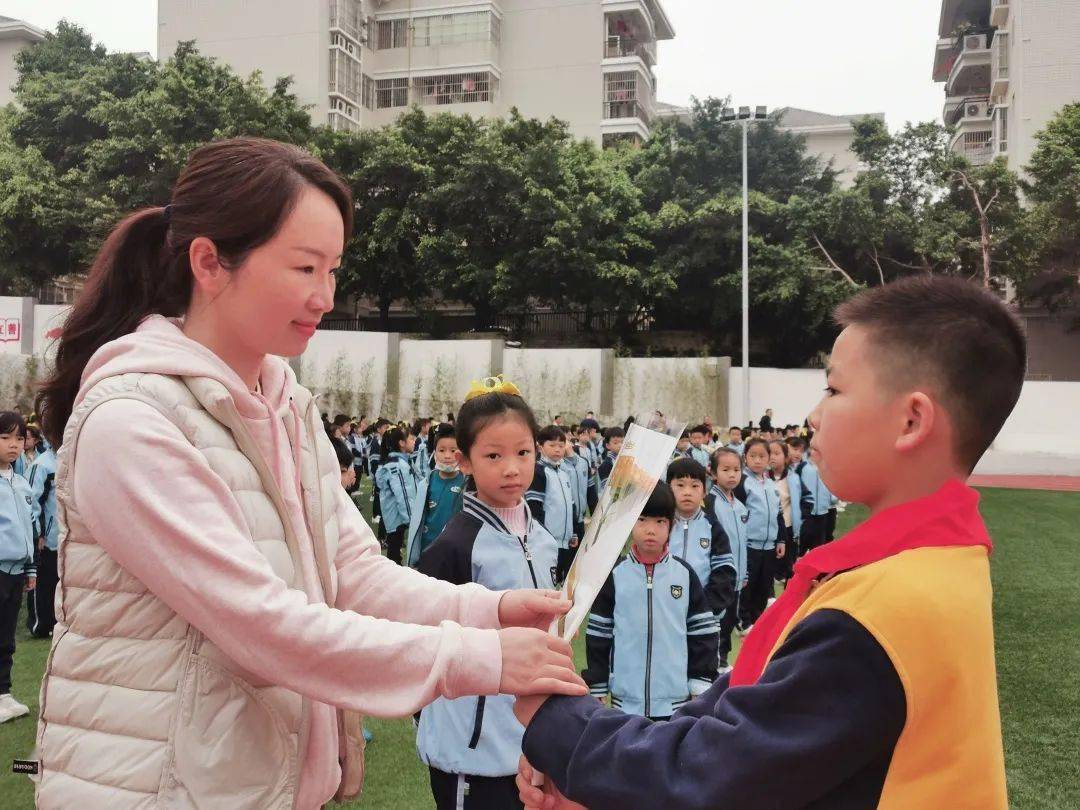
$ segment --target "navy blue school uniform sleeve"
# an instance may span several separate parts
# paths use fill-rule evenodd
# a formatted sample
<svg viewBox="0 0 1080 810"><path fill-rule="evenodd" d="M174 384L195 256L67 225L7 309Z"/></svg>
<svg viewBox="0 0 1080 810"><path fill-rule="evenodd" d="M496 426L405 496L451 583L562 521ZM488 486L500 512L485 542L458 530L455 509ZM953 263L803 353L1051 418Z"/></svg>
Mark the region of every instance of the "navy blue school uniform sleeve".
<svg viewBox="0 0 1080 810"><path fill-rule="evenodd" d="M605 457L598 470L598 475L602 483L606 483L612 472L614 464L614 460L609 457Z"/></svg>
<svg viewBox="0 0 1080 810"><path fill-rule="evenodd" d="M535 469L532 483L526 493L525 498L534 520L540 524L544 523L545 515L544 504L546 493L547 476L544 467L537 462Z"/></svg>
<svg viewBox="0 0 1080 810"><path fill-rule="evenodd" d="M708 582L704 583L705 593L713 611L718 615L728 609L735 602L735 580L736 574L735 563L728 536L716 516L712 504L707 504L705 513L712 530L712 543L710 555L710 572Z"/></svg>
<svg viewBox="0 0 1080 810"><path fill-rule="evenodd" d="M878 802L893 752L905 724L906 703L902 684L887 654L869 632L844 612L822 609L796 626L755 685L729 688L727 676L665 723L606 709L588 698L554 697L545 702L526 731L522 748L529 762L552 779L567 797L588 806L640 810L669 807L685 810L750 807L787 808L804 807L827 796L833 806L870 807Z"/></svg>
<svg viewBox="0 0 1080 810"><path fill-rule="evenodd" d="M430 546L421 553L417 567L419 573L457 585L472 583L472 564L471 557L475 539L480 527L479 521L472 517L459 512L452 517L442 532Z"/></svg>
<svg viewBox="0 0 1080 810"><path fill-rule="evenodd" d="M689 603L687 613L687 676L690 694L695 696L704 692L717 677L719 633L719 621L716 616L699 579L690 566L680 560L689 572Z"/></svg>
<svg viewBox="0 0 1080 810"><path fill-rule="evenodd" d="M586 644L587 668L582 671L582 678L589 687L591 696L602 698L609 692L610 661L614 632L614 615L616 595L613 575L609 575L593 604L587 619Z"/></svg>

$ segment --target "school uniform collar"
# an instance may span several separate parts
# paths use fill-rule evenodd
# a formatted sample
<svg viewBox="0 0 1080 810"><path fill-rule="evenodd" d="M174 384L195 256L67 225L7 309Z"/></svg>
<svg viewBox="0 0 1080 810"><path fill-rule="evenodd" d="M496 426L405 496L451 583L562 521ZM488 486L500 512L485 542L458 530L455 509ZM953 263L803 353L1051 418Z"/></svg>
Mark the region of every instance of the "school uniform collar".
<svg viewBox="0 0 1080 810"><path fill-rule="evenodd" d="M628 551L628 558L634 563L638 565L645 566L651 565L658 566L667 561L670 556L670 542L663 556L654 563L646 563L639 559L631 545Z"/></svg>
<svg viewBox="0 0 1080 810"><path fill-rule="evenodd" d="M540 463L541 465L554 470L557 471L560 469L561 464L556 463L545 457L542 454L540 457Z"/></svg>
<svg viewBox="0 0 1080 810"><path fill-rule="evenodd" d="M390 458L393 459L395 458L405 460L410 460L410 455L402 452L395 451L390 453Z"/></svg>
<svg viewBox="0 0 1080 810"><path fill-rule="evenodd" d="M517 537L492 508L479 500L475 493L464 492L462 503L462 511L478 520L482 523L503 534L512 537ZM518 505L526 511L526 536L531 535L534 527L534 522L531 512L522 500Z"/></svg>
<svg viewBox="0 0 1080 810"><path fill-rule="evenodd" d="M681 522L692 523L699 519L703 514L703 509L699 506L695 513L691 516L689 518L685 518L680 515L676 514L676 520Z"/></svg>

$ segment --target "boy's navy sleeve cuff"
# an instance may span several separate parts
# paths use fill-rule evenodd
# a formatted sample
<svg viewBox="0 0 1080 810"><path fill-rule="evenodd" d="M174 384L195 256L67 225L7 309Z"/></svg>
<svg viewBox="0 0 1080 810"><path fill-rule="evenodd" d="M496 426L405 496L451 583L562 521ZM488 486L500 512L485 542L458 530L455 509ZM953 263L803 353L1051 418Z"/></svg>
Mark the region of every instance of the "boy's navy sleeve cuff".
<svg viewBox="0 0 1080 810"><path fill-rule="evenodd" d="M553 779L562 789L567 785L570 762L592 714L605 709L595 697L551 696L539 709L524 734L522 749L526 758L533 767Z"/></svg>

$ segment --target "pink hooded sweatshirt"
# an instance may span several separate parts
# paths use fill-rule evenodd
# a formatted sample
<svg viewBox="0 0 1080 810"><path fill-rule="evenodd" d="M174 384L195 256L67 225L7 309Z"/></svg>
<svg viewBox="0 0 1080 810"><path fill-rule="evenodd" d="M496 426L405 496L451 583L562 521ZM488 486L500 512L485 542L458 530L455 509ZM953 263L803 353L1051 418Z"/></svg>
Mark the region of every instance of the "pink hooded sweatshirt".
<svg viewBox="0 0 1080 810"><path fill-rule="evenodd" d="M387 717L407 715L437 698L498 693L501 661L497 614L501 594L473 585L451 586L389 561L353 503L341 489L336 507L340 526L339 548L332 562L338 580L335 609L285 585L256 548L234 496L207 461L170 421L148 404L124 399L105 402L88 416L80 435L72 485L76 504L98 543L114 560L254 677L299 692L312 700L307 752L296 797L298 808L316 808L333 798L340 780L336 707ZM281 419L301 419L289 396L299 384L283 359L267 356L260 371L261 394L250 392L238 375L210 350L183 335L176 321L152 315L134 333L103 346L86 366L76 406L94 384L110 376L135 372L213 378L227 387L283 492L305 555L300 563L307 593L322 593L302 507L297 458Z"/></svg>

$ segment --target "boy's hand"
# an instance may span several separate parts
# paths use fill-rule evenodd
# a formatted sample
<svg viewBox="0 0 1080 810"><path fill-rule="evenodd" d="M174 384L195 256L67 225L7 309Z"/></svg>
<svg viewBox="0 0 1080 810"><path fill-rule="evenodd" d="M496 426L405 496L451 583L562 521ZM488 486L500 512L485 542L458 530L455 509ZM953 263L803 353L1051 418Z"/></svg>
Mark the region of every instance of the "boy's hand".
<svg viewBox="0 0 1080 810"><path fill-rule="evenodd" d="M550 779L545 779L543 787L539 787L532 784L535 772L523 755L519 761L519 769L516 781L519 791L519 798L528 810L587 810L583 806L566 799Z"/></svg>
<svg viewBox="0 0 1080 810"><path fill-rule="evenodd" d="M24 592L27 592L36 588L37 576L27 576L24 582Z"/></svg>
<svg viewBox="0 0 1080 810"><path fill-rule="evenodd" d="M776 557L781 560L784 556L786 551L786 543L778 543L776 546Z"/></svg>
<svg viewBox="0 0 1080 810"><path fill-rule="evenodd" d="M527 728L537 712L550 695L543 694L519 697L515 700L513 711L519 723L523 726Z"/></svg>
<svg viewBox="0 0 1080 810"><path fill-rule="evenodd" d="M502 627L529 627L547 631L554 620L568 612L572 606L571 602L563 597L557 590L515 590L504 593L498 605L498 619Z"/></svg>

